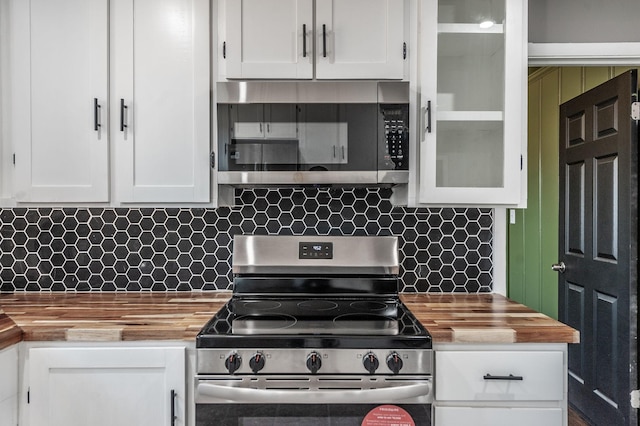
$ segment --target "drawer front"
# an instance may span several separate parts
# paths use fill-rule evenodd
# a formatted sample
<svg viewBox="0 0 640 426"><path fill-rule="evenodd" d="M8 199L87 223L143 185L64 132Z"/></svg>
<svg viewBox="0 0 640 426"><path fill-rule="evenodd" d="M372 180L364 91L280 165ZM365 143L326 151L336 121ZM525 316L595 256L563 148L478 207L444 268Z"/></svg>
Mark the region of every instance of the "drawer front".
<svg viewBox="0 0 640 426"><path fill-rule="evenodd" d="M435 369L436 401L474 401L478 400L495 401L554 401L563 399L564 373L562 352L557 351L437 351Z"/></svg>
<svg viewBox="0 0 640 426"><path fill-rule="evenodd" d="M563 426L563 421L562 410L559 408L487 408L453 407L436 407L434 415L434 426L458 426L462 425L485 426L511 426L515 425L522 426Z"/></svg>

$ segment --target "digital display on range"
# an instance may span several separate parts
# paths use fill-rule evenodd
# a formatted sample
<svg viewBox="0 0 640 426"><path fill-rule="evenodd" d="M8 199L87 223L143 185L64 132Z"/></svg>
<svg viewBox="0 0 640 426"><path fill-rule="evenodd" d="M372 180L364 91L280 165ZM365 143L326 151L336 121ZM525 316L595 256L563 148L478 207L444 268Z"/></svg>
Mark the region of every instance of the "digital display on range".
<svg viewBox="0 0 640 426"><path fill-rule="evenodd" d="M333 243L329 242L299 242L299 259L333 259Z"/></svg>

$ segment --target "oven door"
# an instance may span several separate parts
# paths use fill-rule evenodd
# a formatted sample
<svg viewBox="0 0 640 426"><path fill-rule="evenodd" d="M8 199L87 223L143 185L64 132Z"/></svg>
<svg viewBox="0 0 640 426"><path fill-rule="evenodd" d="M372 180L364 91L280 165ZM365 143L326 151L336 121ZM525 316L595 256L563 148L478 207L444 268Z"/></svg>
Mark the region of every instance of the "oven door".
<svg viewBox="0 0 640 426"><path fill-rule="evenodd" d="M384 426L391 425L404 426L431 425L432 382L430 377L415 378L353 377L259 377L231 378L227 377L196 378L196 426L203 426L259 426L293 425L300 426L327 426L331 425L350 426Z"/></svg>

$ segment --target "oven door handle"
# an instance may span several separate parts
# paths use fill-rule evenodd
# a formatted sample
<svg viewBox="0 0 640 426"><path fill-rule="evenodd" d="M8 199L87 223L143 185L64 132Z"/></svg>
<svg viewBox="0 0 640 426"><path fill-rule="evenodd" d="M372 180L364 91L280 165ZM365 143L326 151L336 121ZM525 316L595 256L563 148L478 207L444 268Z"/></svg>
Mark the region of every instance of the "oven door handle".
<svg viewBox="0 0 640 426"><path fill-rule="evenodd" d="M201 397L240 403L313 403L332 404L348 402L353 403L384 403L399 402L404 400L427 396L431 391L430 383L422 383L391 387L355 390L351 389L321 390L291 390L269 389L258 389L224 386L207 383L198 383L196 401Z"/></svg>

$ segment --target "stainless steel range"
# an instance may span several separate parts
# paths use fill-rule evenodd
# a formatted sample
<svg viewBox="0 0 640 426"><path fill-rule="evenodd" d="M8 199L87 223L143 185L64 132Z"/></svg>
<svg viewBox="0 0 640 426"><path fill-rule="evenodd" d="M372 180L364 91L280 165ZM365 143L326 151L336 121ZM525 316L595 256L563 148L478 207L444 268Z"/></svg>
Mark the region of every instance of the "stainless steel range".
<svg viewBox="0 0 640 426"><path fill-rule="evenodd" d="M383 418L393 418L397 425L430 425L433 360L431 336L398 298L398 243L396 237L258 236L235 236L233 251L233 297L205 326L196 338L196 425L351 425L386 424Z"/></svg>

